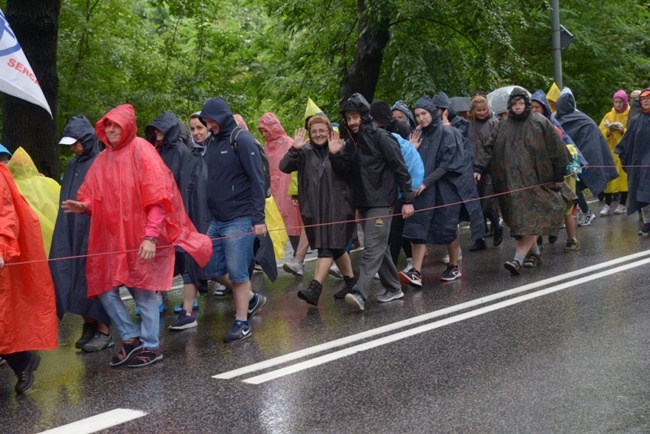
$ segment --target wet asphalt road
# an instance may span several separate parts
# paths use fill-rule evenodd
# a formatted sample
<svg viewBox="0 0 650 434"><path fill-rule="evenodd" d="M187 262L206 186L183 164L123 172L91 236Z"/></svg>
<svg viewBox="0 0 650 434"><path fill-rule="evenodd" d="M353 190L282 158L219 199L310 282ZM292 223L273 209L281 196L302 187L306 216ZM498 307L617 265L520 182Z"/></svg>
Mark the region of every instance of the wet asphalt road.
<svg viewBox="0 0 650 434"><path fill-rule="evenodd" d="M38 433L117 409L139 410L145 415L105 430L112 433L221 432L225 433L360 432L385 433L402 432L650 432L650 279L650 239L637 236L637 216L597 218L591 226L577 230L583 248L577 253L563 254L564 231L555 245L544 244L543 265L512 278L501 264L512 258L515 243L508 237L501 246L474 253L466 230L460 235L464 253L461 281L442 283L437 278L444 268L442 246L430 246L425 265L422 291L406 288L404 300L381 305L370 299L365 313L356 313L331 296L343 283L335 278L326 282L319 308L307 307L294 293L310 283L314 262L308 262L304 279L281 272L275 284L259 274L254 277L254 287L269 297L269 303L253 321L253 338L227 346L222 340L231 325L234 309L231 297L201 297L198 328L174 333L166 329L173 321L172 305L181 303L181 289L169 292L161 326L164 361L142 369L112 368L107 365L113 350L90 354L79 353L73 346L81 331L81 319L66 315L60 326L60 349L41 353L43 359L31 391L17 398L13 392L15 378L9 368L0 366L0 433ZM361 252L352 254L357 266Z"/></svg>

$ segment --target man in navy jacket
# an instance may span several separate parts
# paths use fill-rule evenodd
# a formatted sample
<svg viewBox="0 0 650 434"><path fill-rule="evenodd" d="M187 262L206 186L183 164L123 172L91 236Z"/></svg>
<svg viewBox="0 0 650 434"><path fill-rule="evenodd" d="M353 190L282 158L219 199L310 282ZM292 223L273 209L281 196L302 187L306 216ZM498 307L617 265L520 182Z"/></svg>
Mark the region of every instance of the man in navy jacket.
<svg viewBox="0 0 650 434"><path fill-rule="evenodd" d="M251 336L251 327L248 320L259 311L266 302L266 297L253 292L248 270L253 257L253 245L256 235L266 235L264 208L265 204L265 184L260 150L252 135L246 130L236 129L237 124L227 103L221 97L207 100L201 112L201 118L213 134L206 144L208 175L208 207L213 217L207 235L212 239L213 253L207 268L209 275L233 290L236 309L236 319L230 332L223 338L227 342L233 342L245 339ZM237 153L231 145L231 141L236 141Z"/></svg>

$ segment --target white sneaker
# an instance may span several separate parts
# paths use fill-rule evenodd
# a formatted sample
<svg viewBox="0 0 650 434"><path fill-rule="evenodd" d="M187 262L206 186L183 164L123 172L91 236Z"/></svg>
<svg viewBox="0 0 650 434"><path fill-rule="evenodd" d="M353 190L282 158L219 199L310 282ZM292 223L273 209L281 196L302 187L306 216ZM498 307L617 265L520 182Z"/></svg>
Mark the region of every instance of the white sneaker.
<svg viewBox="0 0 650 434"><path fill-rule="evenodd" d="M620 215L625 214L627 213L627 209L625 205L619 204L615 210L614 213L616 215Z"/></svg>
<svg viewBox="0 0 650 434"><path fill-rule="evenodd" d="M291 259L283 264L283 270L284 270L292 274L299 276L303 276L303 264L295 258L291 258Z"/></svg>
<svg viewBox="0 0 650 434"><path fill-rule="evenodd" d="M608 216L612 214L611 208L609 205L605 204L602 209L601 208L600 215L601 217Z"/></svg>
<svg viewBox="0 0 650 434"><path fill-rule="evenodd" d="M333 263L331 267L330 266L329 275L331 276L339 279L343 279L344 276L342 274L336 263Z"/></svg>
<svg viewBox="0 0 650 434"><path fill-rule="evenodd" d="M450 261L449 254L447 254L442 258L442 262L445 264L449 264ZM459 246L459 251L458 258L459 262L462 258L462 250Z"/></svg>
<svg viewBox="0 0 650 434"><path fill-rule="evenodd" d="M583 216L578 222L578 226L583 227L590 225L592 221L596 218L596 215L592 213L594 212L589 211L588 213L583 215Z"/></svg>
<svg viewBox="0 0 650 434"><path fill-rule="evenodd" d="M410 271L413 267L412 262L412 258L407 258L407 263L406 267L401 271L404 273L406 273Z"/></svg>

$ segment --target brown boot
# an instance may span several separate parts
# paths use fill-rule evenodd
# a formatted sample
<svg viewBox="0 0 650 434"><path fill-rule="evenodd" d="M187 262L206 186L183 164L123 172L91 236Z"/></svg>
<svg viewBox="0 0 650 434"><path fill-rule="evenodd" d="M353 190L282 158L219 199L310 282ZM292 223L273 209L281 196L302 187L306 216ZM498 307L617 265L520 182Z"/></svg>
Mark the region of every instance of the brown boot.
<svg viewBox="0 0 650 434"><path fill-rule="evenodd" d="M307 289L298 291L297 295L301 299L312 305L317 306L318 302L322 290L322 286L317 280L312 280L312 281Z"/></svg>

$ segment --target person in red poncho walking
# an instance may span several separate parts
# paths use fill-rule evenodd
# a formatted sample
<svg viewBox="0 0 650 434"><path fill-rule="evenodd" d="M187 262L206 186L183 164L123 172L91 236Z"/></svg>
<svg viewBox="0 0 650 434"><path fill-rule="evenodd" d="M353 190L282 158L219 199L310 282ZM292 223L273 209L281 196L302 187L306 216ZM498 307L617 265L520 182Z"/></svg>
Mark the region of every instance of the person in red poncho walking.
<svg viewBox="0 0 650 434"><path fill-rule="evenodd" d="M107 147L95 160L78 192L78 201L68 200L61 204L65 212L87 213L91 215L87 265L88 296L99 298L115 325L123 342L121 348L110 361L111 366L123 365L139 350L144 349L128 366L139 367L155 363L163 358L159 345L159 312L156 291L171 289L174 264L174 246L178 246L193 256L199 265L206 266L211 254L211 242L207 236L198 233L186 213L172 174L154 148L146 140L136 137L137 128L134 107L125 103L109 111L95 125L97 136ZM126 286L131 291L142 316L141 327L134 324L119 294L119 286Z"/></svg>
<svg viewBox="0 0 650 434"><path fill-rule="evenodd" d="M58 327L53 284L45 254L39 222L37 217L19 191L9 171L4 164L0 165L0 357L4 358L19 378L14 388L19 395L31 387L34 379L34 373L40 362L40 356L32 351L56 349L58 342Z"/></svg>

